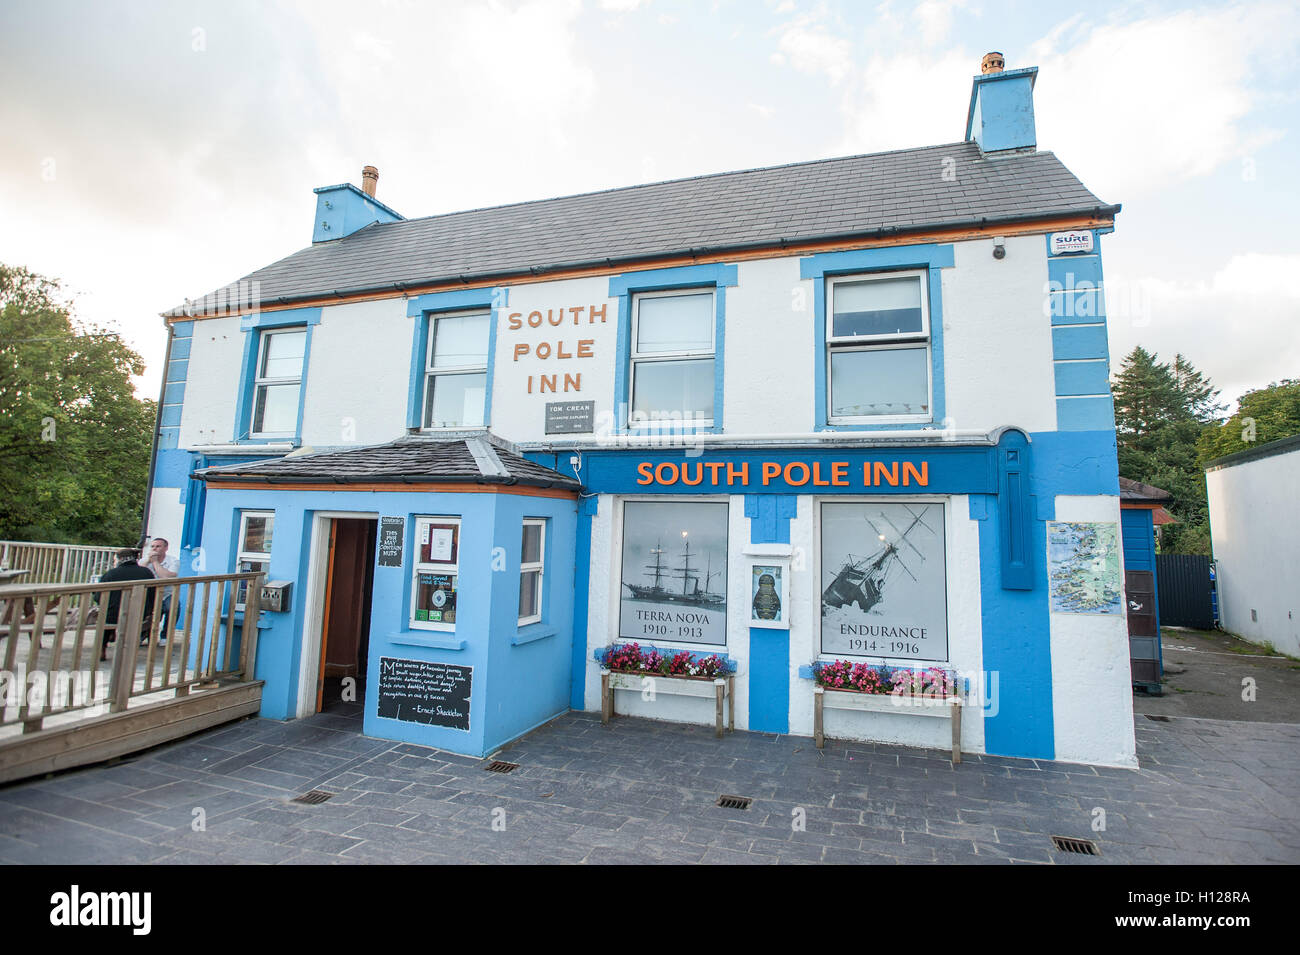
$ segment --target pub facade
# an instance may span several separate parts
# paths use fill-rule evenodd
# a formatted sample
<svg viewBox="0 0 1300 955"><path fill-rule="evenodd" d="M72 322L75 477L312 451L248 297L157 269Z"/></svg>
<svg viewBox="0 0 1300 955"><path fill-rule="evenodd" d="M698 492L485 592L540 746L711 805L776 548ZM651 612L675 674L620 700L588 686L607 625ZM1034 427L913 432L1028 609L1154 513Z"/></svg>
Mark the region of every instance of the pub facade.
<svg viewBox="0 0 1300 955"><path fill-rule="evenodd" d="M318 188L312 245L217 294L168 312L169 355L148 530L179 542L193 570L260 569L289 588L282 610L262 612L257 665L265 717L296 718L318 711L336 681L356 680L366 733L482 756L566 710L600 710L603 657L615 645L722 658L732 671L737 729L811 736L816 666L836 660L951 673L965 702L960 745L965 752L1136 766L1118 528L1120 519L1100 249L1119 209L1093 196L1053 154L1036 150L1032 98L1036 69L1002 70L990 58L972 86L964 139L953 144L736 172L407 221L377 199L371 166L357 186ZM919 716L827 710L826 735L946 748L945 728ZM689 723L713 723L712 705L697 698L619 690L619 713Z"/></svg>

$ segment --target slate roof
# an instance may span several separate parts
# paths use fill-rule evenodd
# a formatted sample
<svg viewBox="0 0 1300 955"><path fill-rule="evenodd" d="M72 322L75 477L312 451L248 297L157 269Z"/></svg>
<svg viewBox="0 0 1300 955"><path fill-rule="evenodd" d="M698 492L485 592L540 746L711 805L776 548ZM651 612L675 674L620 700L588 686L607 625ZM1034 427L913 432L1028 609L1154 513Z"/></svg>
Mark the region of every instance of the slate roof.
<svg viewBox="0 0 1300 955"><path fill-rule="evenodd" d="M1121 502L1145 502L1168 501L1172 499L1171 493L1163 489L1122 477L1118 478Z"/></svg>
<svg viewBox="0 0 1300 955"><path fill-rule="evenodd" d="M737 251L819 239L859 237L1087 214L1113 216L1121 208L1098 199L1050 152L1030 152L987 158L973 142L943 145L745 170L371 225L339 240L317 243L239 280L258 283L263 305L366 292L399 291L407 286L537 274L560 268L638 262L679 254ZM182 306L165 314L182 318Z"/></svg>
<svg viewBox="0 0 1300 955"><path fill-rule="evenodd" d="M583 486L572 478L528 460L496 440L486 436L450 439L423 435L409 435L381 445L337 451L293 455L273 460L209 468L196 472L209 482L262 480L271 485L287 483L349 484L387 482L414 483L477 483L491 485L525 485L578 491Z"/></svg>

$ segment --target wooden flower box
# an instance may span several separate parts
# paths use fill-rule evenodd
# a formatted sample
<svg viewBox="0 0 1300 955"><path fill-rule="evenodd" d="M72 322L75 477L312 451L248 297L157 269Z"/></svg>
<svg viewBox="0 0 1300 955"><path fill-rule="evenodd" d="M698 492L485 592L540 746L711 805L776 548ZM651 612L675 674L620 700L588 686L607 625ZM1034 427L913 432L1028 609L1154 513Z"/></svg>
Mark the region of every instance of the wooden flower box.
<svg viewBox="0 0 1300 955"><path fill-rule="evenodd" d="M710 699L715 700L715 736L722 739L724 723L723 718L725 701L727 713L727 731L734 731L734 674L714 678L697 676L668 676L651 672L626 672L601 669L602 723L607 723L615 714L615 689L641 692L646 688L645 679L653 680L653 689L655 693Z"/></svg>
<svg viewBox="0 0 1300 955"><path fill-rule="evenodd" d="M814 733L816 748L824 747L823 714L824 708L943 718L950 718L952 729L952 758L954 763L961 763L960 745L962 704L960 696L939 697L866 693L854 690L830 689L815 685L814 690Z"/></svg>

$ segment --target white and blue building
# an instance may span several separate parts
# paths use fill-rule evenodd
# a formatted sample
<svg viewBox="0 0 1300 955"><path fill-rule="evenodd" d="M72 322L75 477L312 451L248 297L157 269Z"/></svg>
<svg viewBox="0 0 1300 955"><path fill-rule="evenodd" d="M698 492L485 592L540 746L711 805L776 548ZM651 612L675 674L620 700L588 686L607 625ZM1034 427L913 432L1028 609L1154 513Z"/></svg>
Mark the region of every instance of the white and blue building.
<svg viewBox="0 0 1300 955"><path fill-rule="evenodd" d="M814 664L831 660L954 670L968 696L962 746L970 752L1136 766L1124 612L1063 612L1050 595L1048 525L1121 523L1100 247L1120 208L1096 198L1035 136L1032 69L994 70L975 77L963 139L943 145L727 173L409 220L373 198L373 183L319 188L311 245L216 294L168 313L169 355L148 530L179 542L193 572L257 568L291 586L285 610L263 613L257 661L265 717L293 719L316 711L336 678L359 681L366 733L482 756L566 710L600 709L600 653L615 642L725 657L735 669L735 726L752 731L812 735ZM945 748L947 728L913 716L827 711L827 735ZM692 698L627 694L620 714L712 724L712 705ZM763 572L778 582L779 619L758 619L754 594Z"/></svg>

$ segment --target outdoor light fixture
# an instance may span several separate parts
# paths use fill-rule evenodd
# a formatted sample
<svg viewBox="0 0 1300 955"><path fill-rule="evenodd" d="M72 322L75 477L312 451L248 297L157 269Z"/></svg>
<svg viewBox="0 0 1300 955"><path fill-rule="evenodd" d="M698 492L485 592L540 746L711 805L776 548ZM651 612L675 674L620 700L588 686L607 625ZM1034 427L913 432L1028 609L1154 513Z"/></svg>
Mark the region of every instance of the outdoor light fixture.
<svg viewBox="0 0 1300 955"><path fill-rule="evenodd" d="M1005 238L1000 236L993 239L993 257L998 260L1005 258L1006 253L1005 246Z"/></svg>

